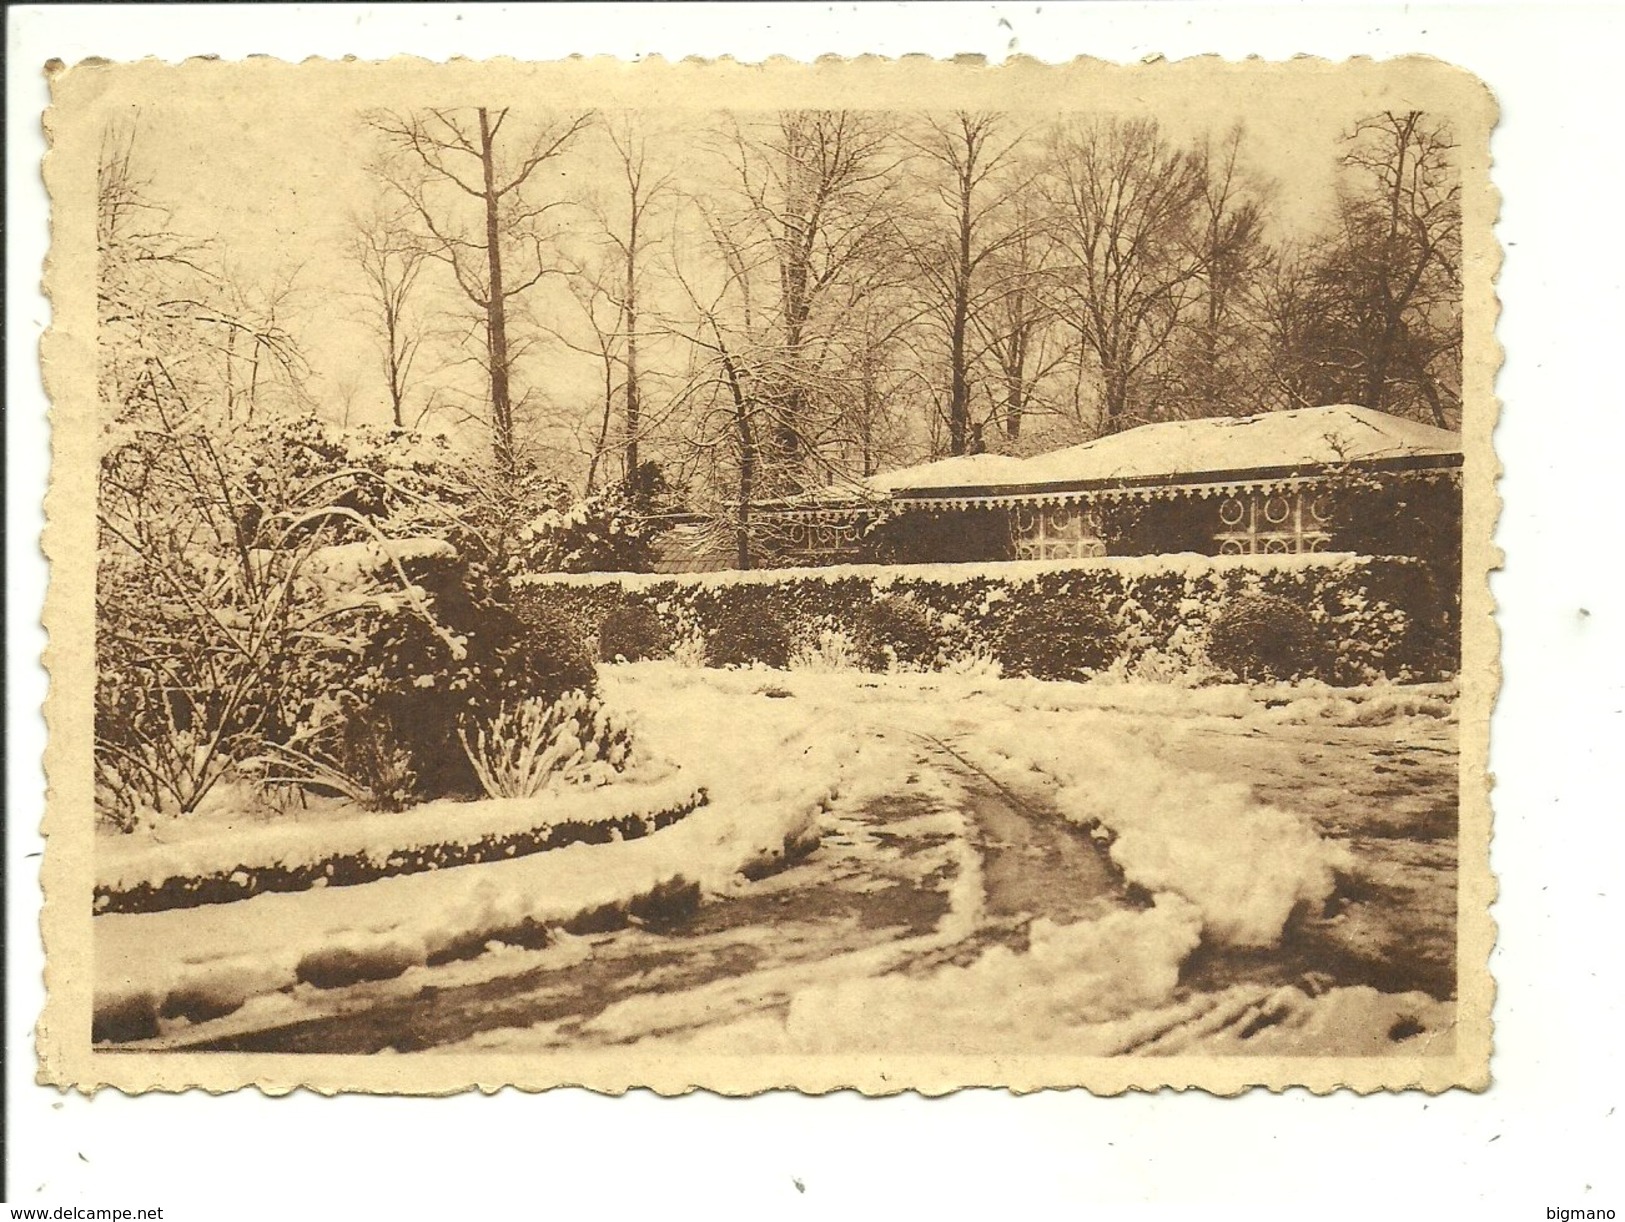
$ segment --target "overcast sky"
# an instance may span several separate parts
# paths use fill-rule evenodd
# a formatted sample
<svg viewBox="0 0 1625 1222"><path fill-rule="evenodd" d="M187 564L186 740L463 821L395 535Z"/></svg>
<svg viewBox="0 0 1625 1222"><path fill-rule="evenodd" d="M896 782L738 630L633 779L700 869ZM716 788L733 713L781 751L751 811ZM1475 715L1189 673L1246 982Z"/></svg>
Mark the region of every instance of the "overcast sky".
<svg viewBox="0 0 1625 1222"><path fill-rule="evenodd" d="M336 88L330 75L278 71L257 82L240 73L227 91L204 70L165 79L161 74L120 81L107 95L108 117L138 116L140 158L153 177L154 193L173 207L178 230L216 239L233 266L249 281L267 279L301 265L302 323L297 330L313 369L313 392L326 409L346 383L358 387L357 416L377 420L385 416L383 388L355 292L360 286L342 256L351 212L375 187L365 167L375 145L361 118L368 106L486 103L513 107L515 120L561 111L559 96L540 90L485 97L474 83L434 96L433 90ZM1360 117L1386 108L1431 105L1414 72L1401 86L1369 68L1359 83L1288 65L1273 74L1252 68L1246 76L1220 77L1205 89L1171 72L1111 77L1108 88L1073 82L1065 89L1009 88L991 99L948 90L927 99L932 109L997 102L1020 124L1037 126L1064 114L1153 114L1175 138L1220 137L1237 121L1246 127L1245 155L1255 171L1277 184L1275 211L1285 229L1303 231L1319 223L1333 197L1340 140ZM652 143L652 162L674 168L690 185L704 186L706 162L697 137L717 120L717 102L741 95L726 88L707 98L695 90L666 91L638 110L638 120L664 134ZM594 132L548 169L548 189L579 197L612 170L603 136ZM566 398L592 395L590 364L560 353L554 392ZM879 88L810 101L902 108L920 96ZM637 97L621 80L599 100L611 114ZM777 106L799 100L781 93L763 100Z"/></svg>

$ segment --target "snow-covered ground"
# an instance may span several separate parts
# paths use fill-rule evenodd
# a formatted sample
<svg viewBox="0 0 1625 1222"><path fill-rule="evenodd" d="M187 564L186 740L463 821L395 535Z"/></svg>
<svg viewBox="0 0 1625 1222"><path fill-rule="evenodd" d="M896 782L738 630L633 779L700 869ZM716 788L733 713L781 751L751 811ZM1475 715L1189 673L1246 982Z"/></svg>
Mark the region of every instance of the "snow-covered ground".
<svg viewBox="0 0 1625 1222"><path fill-rule="evenodd" d="M708 807L642 840L197 910L97 919L99 1005L168 1008L163 1039L190 1042L321 1021L298 1047L349 1046L337 1011L362 1005L416 1007L429 1046L508 1049L657 1039L741 1051L918 1050L922 1038L980 1050L1175 1053L1183 1051L1411 1053L1446 1050L1453 1016L1454 693L1448 688L1184 690L1142 683L1061 684L967 676L700 670L650 663L604 668L605 700L638 716L648 740L711 793ZM682 877L716 899L681 934L633 928L445 964L446 950L626 900ZM400 978L317 989L348 962L375 963ZM823 842L804 862L757 882L770 860L817 833ZM442 998L433 1021L413 999L429 983ZM490 989L507 977L516 991L494 1017ZM457 1010L456 996L477 979L482 1002ZM187 1026L248 997L257 999L230 1016Z"/></svg>
<svg viewBox="0 0 1625 1222"><path fill-rule="evenodd" d="M384 977L534 925L561 922L593 909L623 903L680 879L710 892L726 891L743 869L772 860L803 836L851 767L850 745L825 727L790 716L731 717L727 696L696 684L680 706L650 708L643 740L664 756L681 759L683 785L705 787L711 801L679 823L638 840L602 845L575 845L519 859L388 878L357 886L261 895L235 903L143 914L108 914L95 918L97 1012L112 1028L141 1031L149 1014L207 1016L231 1011L249 999L291 989L304 977ZM507 817L506 804L479 803L491 818ZM317 836L351 836L344 821ZM419 820L407 817L402 832L414 835ZM198 858L208 850L176 848ZM615 785L598 800L613 801Z"/></svg>

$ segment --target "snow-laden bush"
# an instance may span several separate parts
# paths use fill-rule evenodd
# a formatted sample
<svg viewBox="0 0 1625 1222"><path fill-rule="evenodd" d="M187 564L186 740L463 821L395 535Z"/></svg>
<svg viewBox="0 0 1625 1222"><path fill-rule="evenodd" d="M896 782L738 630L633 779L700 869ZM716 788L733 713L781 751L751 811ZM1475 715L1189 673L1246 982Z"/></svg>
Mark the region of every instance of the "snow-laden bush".
<svg viewBox="0 0 1625 1222"><path fill-rule="evenodd" d="M936 669L945 674L977 679L997 679L1003 677L1003 667L998 658L985 648L976 648L969 651L948 655Z"/></svg>
<svg viewBox="0 0 1625 1222"><path fill-rule="evenodd" d="M1036 608L1026 608L998 616L994 621L992 649L1008 675L1053 680L1081 680L1103 669L1121 656L1121 634L1117 625L1101 608L1086 602L1059 601Z"/></svg>
<svg viewBox="0 0 1625 1222"><path fill-rule="evenodd" d="M704 627L707 664L714 667L747 666L758 664L783 670L788 664L792 643L790 630L783 616L771 605L752 606L742 601L723 600L718 605L712 619Z"/></svg>
<svg viewBox="0 0 1625 1222"><path fill-rule="evenodd" d="M795 641L788 659L788 669L818 673L841 673L873 668L865 665L866 655L854 641L838 628L826 621L805 632Z"/></svg>
<svg viewBox="0 0 1625 1222"><path fill-rule="evenodd" d="M513 497L498 496L443 441L402 430L341 429L311 417L272 418L220 428L154 389L147 406L152 428L123 421L106 434L98 491L96 767L99 814L124 830L147 818L192 814L218 784L252 759L288 784L304 783L379 808L397 807L423 792L477 791L454 737L459 716L528 695L554 695L592 681L591 664L512 616L505 576Z"/></svg>
<svg viewBox="0 0 1625 1222"><path fill-rule="evenodd" d="M706 665L706 643L703 634L695 627L678 636L671 649L670 658L673 663L684 669L700 669Z"/></svg>
<svg viewBox="0 0 1625 1222"><path fill-rule="evenodd" d="M458 728L462 747L489 798L530 798L559 783L594 786L606 784L627 767L632 745L631 731L608 714L600 700L576 689L553 701L531 698L502 709L482 724Z"/></svg>
<svg viewBox="0 0 1625 1222"><path fill-rule="evenodd" d="M176 418L163 394L149 405L159 428L116 427L106 435L98 486L96 762L103 815L125 828L142 813L190 815L223 778L270 743L288 741L332 676L331 659L354 656L373 637L370 617L384 606L417 617L426 633L452 644L407 568L414 555L404 536L423 528L427 499L454 506L462 488L404 435L347 437L304 417L240 424L227 433L194 417ZM325 581L323 556L369 549L381 558L376 582ZM455 551L439 538L425 552Z"/></svg>
<svg viewBox="0 0 1625 1222"><path fill-rule="evenodd" d="M574 503L552 506L526 523L519 532L520 558L524 568L534 572L647 572L652 567L655 528L650 523L648 510L651 498L664 493L664 483L654 465L646 463L638 481L621 481Z"/></svg>
<svg viewBox="0 0 1625 1222"><path fill-rule="evenodd" d="M599 660L610 662L620 661L633 662L667 656L671 648L670 634L653 608L641 603L632 602L617 606L606 615L597 632Z"/></svg>
<svg viewBox="0 0 1625 1222"><path fill-rule="evenodd" d="M401 745L397 730L387 722L358 709L334 718L330 732L320 744L307 742L302 745L270 743L266 755L250 763L258 769L267 807L285 806L288 789L320 791L342 797L366 811L404 811L417 793L418 778L411 752Z"/></svg>
<svg viewBox="0 0 1625 1222"><path fill-rule="evenodd" d="M458 731L465 718L484 718L530 697L550 702L575 689L594 691L597 673L584 637L574 623L545 608L511 606L501 581L444 547L417 555L405 571L416 601L395 597L365 565L330 584L323 596L330 605L356 604L350 614L355 639L338 640L314 657L300 683L289 690L301 699L272 755L301 765L304 777L317 788L354 796L333 781L346 777L359 792L373 794L362 804L389 808L420 798L480 792L480 782L459 746ZM403 756L410 776L404 795L396 799L390 771L373 768L375 761L389 762ZM287 770L297 780L301 768Z"/></svg>
<svg viewBox="0 0 1625 1222"><path fill-rule="evenodd" d="M875 671L932 669L953 651L953 634L942 624L945 618L903 594L887 593L867 603L860 604L855 613L855 643L867 668Z"/></svg>
<svg viewBox="0 0 1625 1222"><path fill-rule="evenodd" d="M1207 654L1215 665L1230 671L1243 680L1292 679L1315 674L1320 670L1324 651L1313 620L1304 608L1279 596L1253 594L1226 603L1209 627Z"/></svg>
<svg viewBox="0 0 1625 1222"><path fill-rule="evenodd" d="M1179 688L1194 688L1221 681L1226 675L1206 659L1205 651L1194 654L1183 648L1158 649L1152 648L1136 656L1126 653L1122 654L1109 666L1093 676L1096 683L1120 683L1157 684Z"/></svg>

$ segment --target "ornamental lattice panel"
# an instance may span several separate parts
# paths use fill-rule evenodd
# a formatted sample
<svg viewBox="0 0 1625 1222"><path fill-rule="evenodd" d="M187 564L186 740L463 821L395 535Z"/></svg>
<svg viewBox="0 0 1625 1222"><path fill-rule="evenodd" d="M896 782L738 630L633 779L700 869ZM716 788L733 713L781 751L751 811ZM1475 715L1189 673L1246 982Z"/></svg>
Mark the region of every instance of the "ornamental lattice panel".
<svg viewBox="0 0 1625 1222"><path fill-rule="evenodd" d="M783 560L811 565L837 563L858 558L862 549L862 522L856 515L835 513L783 514L774 524L778 552Z"/></svg>
<svg viewBox="0 0 1625 1222"><path fill-rule="evenodd" d="M1106 549L1101 534L1101 521L1096 511L1080 505L1051 505L1019 504L1011 507L1010 518L1015 554L1018 559L1073 559L1106 556Z"/></svg>
<svg viewBox="0 0 1625 1222"><path fill-rule="evenodd" d="M1223 497L1219 506L1220 531L1214 536L1222 555L1253 554L1286 554L1324 551L1331 541L1332 506L1328 494L1311 489L1282 489L1240 493Z"/></svg>

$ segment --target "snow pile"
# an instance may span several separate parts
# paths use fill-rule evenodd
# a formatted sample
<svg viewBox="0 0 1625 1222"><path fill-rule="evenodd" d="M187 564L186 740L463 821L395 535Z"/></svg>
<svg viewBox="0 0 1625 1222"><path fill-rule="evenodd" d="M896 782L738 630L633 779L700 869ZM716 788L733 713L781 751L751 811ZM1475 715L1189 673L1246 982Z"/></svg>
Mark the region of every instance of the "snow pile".
<svg viewBox="0 0 1625 1222"><path fill-rule="evenodd" d="M1215 683L1186 688L1181 681L1126 677L1120 669L1079 684L1028 679L1008 680L997 688L1001 697L1016 706L1055 710L1097 710L1136 714L1163 720L1165 725L1198 718L1241 720L1258 727L1325 723L1344 726L1378 726L1414 717L1448 720L1454 717L1460 686L1454 682L1420 683L1381 682L1348 687L1307 680L1286 684Z"/></svg>
<svg viewBox="0 0 1625 1222"><path fill-rule="evenodd" d="M1201 914L1177 896L1166 895L1147 911L1117 911L1097 920L1061 926L1040 919L1031 926L1029 948L1019 953L1003 945L994 946L966 967L947 966L921 976L889 976L843 981L797 993L785 1021L786 1038L796 1050L817 1053L918 1048L921 1031L943 1031L956 1051L996 1052L1013 1047L1091 1055L1109 1055L1138 1033L1142 1024L1131 1017L1166 1004L1177 989L1180 966L1200 940Z"/></svg>
<svg viewBox="0 0 1625 1222"><path fill-rule="evenodd" d="M1030 781L1035 771L1046 778L1055 804L1068 819L1110 838L1110 854L1128 880L1154 893L1173 892L1192 902L1201 913L1205 937L1224 945L1250 947L1274 946L1296 907L1323 902L1335 889L1334 869L1348 866L1347 850L1321 839L1305 816L1259 802L1248 787L1170 765L1127 735L1074 718L1027 718L1018 726L1005 718L985 724L965 745L978 756L990 757L1004 774Z"/></svg>
<svg viewBox="0 0 1625 1222"><path fill-rule="evenodd" d="M690 776L652 768L641 777L605 787L559 790L532 798L473 801L434 801L399 812L365 812L351 805L312 811L302 820L287 815L274 822L238 822L234 820L171 820L144 833L100 837L95 850L96 890L121 893L144 885L157 889L169 880L275 868L299 870L344 856L382 867L393 855L446 844L468 844L487 837L502 837L574 824L593 825L628 817L648 817L692 803L696 790Z"/></svg>
<svg viewBox="0 0 1625 1222"><path fill-rule="evenodd" d="M1345 726L1381 726L1414 717L1448 720L1456 717L1456 701L1460 691L1455 683L1414 684L1406 685L1383 683L1343 689L1326 687L1307 691L1287 689L1272 697L1267 690L1260 695L1280 705L1271 709L1266 719L1283 724L1310 724L1319 720Z"/></svg>
<svg viewBox="0 0 1625 1222"><path fill-rule="evenodd" d="M1133 1051L1158 1055L1274 1055L1403 1056L1448 1054L1454 1050L1455 1002L1437 1000L1425 992L1385 993L1365 985L1322 989L1316 981L1270 989L1240 985L1212 994L1199 994L1167 1014L1160 1031Z"/></svg>
<svg viewBox="0 0 1625 1222"><path fill-rule="evenodd" d="M301 575L322 590L352 590L366 587L380 581L393 582L402 571L420 572L448 568L459 562L458 552L451 543L437 537L415 537L402 539L375 539L320 548L311 553Z"/></svg>

